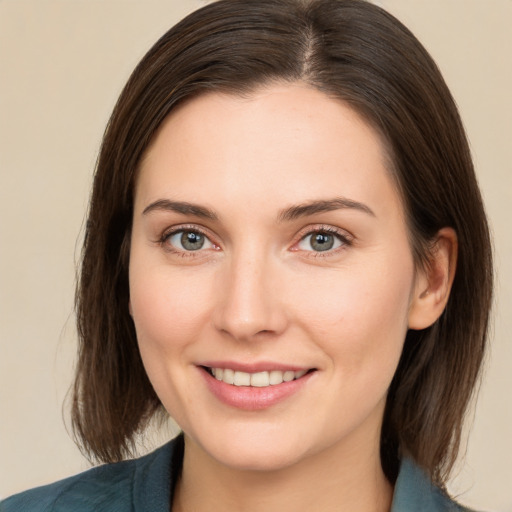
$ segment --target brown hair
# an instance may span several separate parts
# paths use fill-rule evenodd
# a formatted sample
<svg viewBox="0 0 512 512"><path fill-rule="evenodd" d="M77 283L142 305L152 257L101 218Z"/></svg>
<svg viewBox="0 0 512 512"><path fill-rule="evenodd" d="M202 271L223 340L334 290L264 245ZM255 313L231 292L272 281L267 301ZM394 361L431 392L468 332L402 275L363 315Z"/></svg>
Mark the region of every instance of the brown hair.
<svg viewBox="0 0 512 512"><path fill-rule="evenodd" d="M459 249L457 270L447 308L433 327L408 333L399 365L389 391L382 430L381 449L382 465L390 481L395 479L400 458L406 454L413 457L442 486L458 452L464 416L477 382L485 350L492 290L492 262L488 228L466 137L454 102L435 63L415 37L401 23L383 10L362 0L221 0L197 10L168 31L149 51L132 74L117 103L106 130L97 165L83 251L81 275L76 297L77 321L80 342L73 401L73 427L85 453L101 461L116 461L132 453L134 437L161 406L143 367L129 310L128 266L134 183L138 164L161 123L180 101L211 89L240 95L272 81L289 82L301 81L349 104L379 131L385 141L408 220L412 249L418 266L428 262L430 244L440 228L450 226L457 232Z"/></svg>

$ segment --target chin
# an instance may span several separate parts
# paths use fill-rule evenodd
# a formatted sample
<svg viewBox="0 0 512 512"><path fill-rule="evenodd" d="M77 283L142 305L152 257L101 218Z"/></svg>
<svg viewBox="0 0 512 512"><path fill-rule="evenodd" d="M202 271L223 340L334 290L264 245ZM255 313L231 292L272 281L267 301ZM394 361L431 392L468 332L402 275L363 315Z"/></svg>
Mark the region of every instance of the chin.
<svg viewBox="0 0 512 512"><path fill-rule="evenodd" d="M269 449L268 444L264 449L258 443L250 447L244 447L242 448L235 446L227 450L223 450L218 453L211 453L212 456L216 456L217 460L224 465L239 471L259 471L263 472L278 471L291 466L303 459L304 454L298 452L297 448L289 447L275 447L275 449Z"/></svg>
<svg viewBox="0 0 512 512"><path fill-rule="evenodd" d="M204 436L194 436L192 443L198 446L210 458L227 467L241 471L276 471L294 465L300 460L307 456L305 444L298 439L290 439L290 435L277 432L273 429L265 432L265 428L257 429L246 428L242 423L236 432L210 432Z"/></svg>

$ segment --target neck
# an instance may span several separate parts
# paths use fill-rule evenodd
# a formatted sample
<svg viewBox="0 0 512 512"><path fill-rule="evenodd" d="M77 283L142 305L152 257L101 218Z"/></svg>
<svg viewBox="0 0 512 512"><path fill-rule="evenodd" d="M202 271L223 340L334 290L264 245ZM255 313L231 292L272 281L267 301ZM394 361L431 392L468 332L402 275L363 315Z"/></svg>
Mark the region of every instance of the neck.
<svg viewBox="0 0 512 512"><path fill-rule="evenodd" d="M380 463L378 439L358 449L347 450L342 447L330 447L290 466L270 471L255 471L241 470L224 465L212 458L192 440L186 437L183 471L175 491L172 512L215 512L221 510L229 510L233 512L277 512L321 510L327 512L346 510L353 512L390 512L393 487L385 477Z"/></svg>

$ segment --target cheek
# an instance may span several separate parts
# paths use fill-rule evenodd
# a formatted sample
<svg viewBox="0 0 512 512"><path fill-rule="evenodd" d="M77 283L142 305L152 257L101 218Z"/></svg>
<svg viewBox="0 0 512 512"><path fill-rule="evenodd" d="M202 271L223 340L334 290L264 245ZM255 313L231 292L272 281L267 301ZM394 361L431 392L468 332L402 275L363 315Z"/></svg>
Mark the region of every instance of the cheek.
<svg viewBox="0 0 512 512"><path fill-rule="evenodd" d="M400 264L387 264L352 267L347 272L337 271L324 281L324 285L320 287L307 287L310 291L309 296L295 289L293 297L303 297L297 311L297 318L301 318L302 328L308 331L330 358L332 365L341 370L344 376L349 376L355 380L362 379L370 380L379 378L379 375L386 380L392 377L399 359L407 330L407 322L410 297L414 274L412 262L405 261Z"/></svg>
<svg viewBox="0 0 512 512"><path fill-rule="evenodd" d="M180 350L192 340L196 338L204 325L204 320L208 315L208 308L211 301L207 281L201 278L199 271L191 280L190 275L184 276L178 272L174 272L168 267L164 266L150 270L139 267L134 263L130 270L130 293L132 312L140 348L143 355L153 352L172 353Z"/></svg>
<svg viewBox="0 0 512 512"><path fill-rule="evenodd" d="M190 388L190 362L194 341L200 338L205 319L209 316L207 309L210 299L209 292L203 280L197 275L192 279L172 270L168 265L149 267L145 262L138 267L137 260L132 260L130 271L130 293L132 312L141 357L149 379L165 408L179 424L186 424L186 418L182 413L192 406L189 401L194 400L194 390ZM188 394L182 392L188 389Z"/></svg>

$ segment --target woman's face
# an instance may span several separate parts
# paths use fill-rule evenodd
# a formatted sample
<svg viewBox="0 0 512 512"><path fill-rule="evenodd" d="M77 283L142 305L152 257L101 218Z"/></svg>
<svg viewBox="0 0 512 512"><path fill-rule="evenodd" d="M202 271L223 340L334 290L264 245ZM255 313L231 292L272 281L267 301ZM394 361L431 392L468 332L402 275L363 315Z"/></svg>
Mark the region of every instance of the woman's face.
<svg viewBox="0 0 512 512"><path fill-rule="evenodd" d="M416 275L400 198L388 172L383 147L376 133L350 108L316 90L297 84L261 88L247 98L208 92L181 106L166 120L142 162L136 188L130 263L130 305L145 368L161 401L192 442L204 454L232 468L279 469L330 450L347 456L378 453L380 429L387 390L399 360L408 323Z"/></svg>

